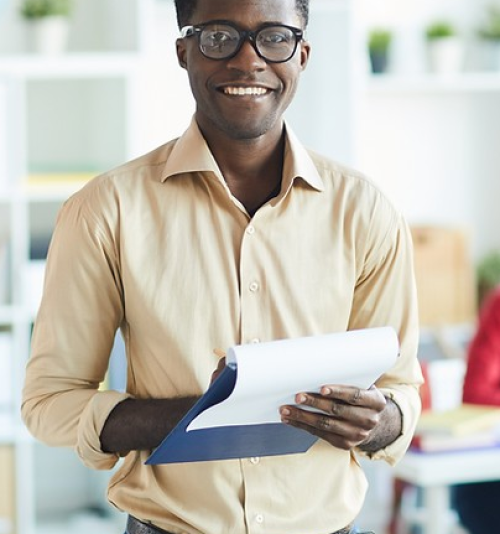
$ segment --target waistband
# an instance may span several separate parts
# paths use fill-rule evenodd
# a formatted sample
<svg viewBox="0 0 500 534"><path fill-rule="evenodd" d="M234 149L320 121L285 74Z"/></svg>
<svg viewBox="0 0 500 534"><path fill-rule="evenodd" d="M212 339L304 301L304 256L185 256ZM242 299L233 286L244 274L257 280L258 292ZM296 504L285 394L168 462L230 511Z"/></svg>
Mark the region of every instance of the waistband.
<svg viewBox="0 0 500 534"><path fill-rule="evenodd" d="M134 517L129 515L127 521L126 534L173 534L168 532L150 524L145 523L139 520ZM332 533L333 534L355 534L355 531L348 527L339 530Z"/></svg>

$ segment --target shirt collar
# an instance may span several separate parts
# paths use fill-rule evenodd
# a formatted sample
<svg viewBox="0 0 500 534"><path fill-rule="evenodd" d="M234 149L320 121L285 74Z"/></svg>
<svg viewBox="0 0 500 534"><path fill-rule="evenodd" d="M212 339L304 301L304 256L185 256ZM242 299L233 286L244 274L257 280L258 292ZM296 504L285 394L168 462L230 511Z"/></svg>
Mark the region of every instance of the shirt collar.
<svg viewBox="0 0 500 534"><path fill-rule="evenodd" d="M225 183L221 172L193 116L190 126L177 141L164 167L161 177L162 182L166 181L169 177L185 173L202 172L212 172L220 180ZM313 188L319 191L324 191L324 184L308 152L295 135L288 123L285 123L287 137L286 141L285 158L283 174L283 181L289 186L298 178L302 179Z"/></svg>

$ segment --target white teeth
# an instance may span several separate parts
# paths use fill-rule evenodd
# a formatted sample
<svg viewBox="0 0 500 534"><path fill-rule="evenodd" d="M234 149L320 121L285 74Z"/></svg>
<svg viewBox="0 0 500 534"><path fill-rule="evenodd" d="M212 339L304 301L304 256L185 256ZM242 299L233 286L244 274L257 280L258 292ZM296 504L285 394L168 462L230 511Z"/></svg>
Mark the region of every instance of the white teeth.
<svg viewBox="0 0 500 534"><path fill-rule="evenodd" d="M245 95L258 96L263 95L267 93L267 89L260 87L224 87L224 93L229 95L238 96L247 96Z"/></svg>

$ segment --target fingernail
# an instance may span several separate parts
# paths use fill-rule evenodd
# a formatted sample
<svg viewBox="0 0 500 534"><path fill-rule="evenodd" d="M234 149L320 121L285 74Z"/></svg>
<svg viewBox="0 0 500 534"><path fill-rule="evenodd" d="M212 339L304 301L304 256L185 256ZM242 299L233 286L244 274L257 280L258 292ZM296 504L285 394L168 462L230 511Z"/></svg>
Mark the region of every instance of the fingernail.
<svg viewBox="0 0 500 534"><path fill-rule="evenodd" d="M281 408L280 413L282 414L280 415L289 416L291 414L290 410L287 408Z"/></svg>
<svg viewBox="0 0 500 534"><path fill-rule="evenodd" d="M298 394L296 397L296 402L300 404L303 403L305 403L307 399L306 395L302 394Z"/></svg>
<svg viewBox="0 0 500 534"><path fill-rule="evenodd" d="M330 395L332 393L331 389L327 387L323 387L321 393L324 395Z"/></svg>

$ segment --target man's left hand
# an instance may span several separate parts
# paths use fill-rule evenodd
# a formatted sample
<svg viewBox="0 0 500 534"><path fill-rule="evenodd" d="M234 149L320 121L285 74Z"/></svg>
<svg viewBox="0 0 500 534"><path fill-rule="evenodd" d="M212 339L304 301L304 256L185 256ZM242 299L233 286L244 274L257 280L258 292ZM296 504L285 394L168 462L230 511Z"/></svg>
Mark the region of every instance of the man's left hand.
<svg viewBox="0 0 500 534"><path fill-rule="evenodd" d="M322 387L320 393L297 393L295 400L298 406L282 406L280 410L282 422L307 431L321 438L337 448L348 450L369 443L377 432L377 428L383 419L382 415L387 405L387 400L379 390L374 386L369 389L362 389L350 386L336 385L327 385ZM307 406L321 411L307 411ZM306 409L301 409L302 405Z"/></svg>

